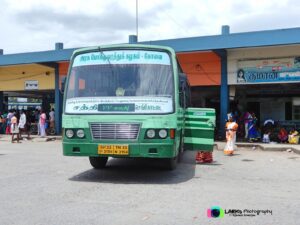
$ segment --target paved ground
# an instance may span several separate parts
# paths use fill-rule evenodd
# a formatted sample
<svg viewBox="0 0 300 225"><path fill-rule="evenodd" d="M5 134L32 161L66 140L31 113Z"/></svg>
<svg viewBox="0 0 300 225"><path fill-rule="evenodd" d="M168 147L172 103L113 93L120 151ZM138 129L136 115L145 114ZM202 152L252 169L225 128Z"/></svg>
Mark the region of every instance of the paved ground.
<svg viewBox="0 0 300 225"><path fill-rule="evenodd" d="M299 225L300 201L300 155L286 152L265 152L258 150L250 150L244 149L236 152L236 156L224 157L221 151L214 151L215 163L208 165L194 165L194 152L185 152L183 159L175 171L165 171L160 169L159 164L152 165L153 161L111 159L108 163L108 168L102 171L98 171L91 168L87 158L69 157L62 156L61 141L43 142L36 142L24 141L20 144L12 144L7 141L0 141L0 225L20 224L24 225L49 224L96 224L133 225L138 224L153 225L168 224L172 225L207 224L248 224ZM262 215L251 217L235 217L225 214L224 218L213 219L206 216L207 208L215 205L219 206L225 210L234 209L272 210L272 215Z"/></svg>

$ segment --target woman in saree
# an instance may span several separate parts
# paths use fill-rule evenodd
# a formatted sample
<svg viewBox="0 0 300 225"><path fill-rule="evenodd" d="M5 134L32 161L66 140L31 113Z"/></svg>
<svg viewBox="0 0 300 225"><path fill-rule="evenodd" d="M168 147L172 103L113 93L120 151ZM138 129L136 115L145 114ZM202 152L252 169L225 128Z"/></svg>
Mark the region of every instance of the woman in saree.
<svg viewBox="0 0 300 225"><path fill-rule="evenodd" d="M298 144L299 138L299 134L297 130L294 129L296 128L292 128L292 130L291 130L289 135L288 136L288 142L291 144Z"/></svg>
<svg viewBox="0 0 300 225"><path fill-rule="evenodd" d="M257 140L261 138L260 136L260 132L258 130L256 126L257 118L256 118L254 113L252 114L252 118L253 119L249 120L248 127L248 134L249 142L257 141Z"/></svg>
<svg viewBox="0 0 300 225"><path fill-rule="evenodd" d="M280 143L284 143L287 142L288 138L288 133L285 128L282 127L279 132L278 134L278 138Z"/></svg>
<svg viewBox="0 0 300 225"><path fill-rule="evenodd" d="M236 144L236 132L238 128L238 124L235 122L233 120L232 116L230 116L228 122L227 122L225 127L226 131L226 138L227 142L225 147L224 150L224 154L227 155L233 155L234 151L236 147L235 142Z"/></svg>

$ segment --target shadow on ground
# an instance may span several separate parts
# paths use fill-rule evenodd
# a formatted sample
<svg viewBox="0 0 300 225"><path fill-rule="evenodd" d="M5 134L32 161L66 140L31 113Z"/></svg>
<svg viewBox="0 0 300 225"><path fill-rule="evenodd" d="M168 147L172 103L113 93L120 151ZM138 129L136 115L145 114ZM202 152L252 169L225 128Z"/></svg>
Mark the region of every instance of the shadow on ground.
<svg viewBox="0 0 300 225"><path fill-rule="evenodd" d="M68 179L72 181L87 182L112 183L120 184L129 183L154 184L175 184L185 182L193 178L195 174L195 152L185 151L182 155L176 169L172 171L169 171L164 169L161 161L154 159L111 159L108 161L107 168L99 170L93 169L87 170Z"/></svg>
<svg viewBox="0 0 300 225"><path fill-rule="evenodd" d="M218 161L214 161L211 163L200 163L199 165L205 166L203 165L208 166L219 166L223 165L223 164L216 162Z"/></svg>
<svg viewBox="0 0 300 225"><path fill-rule="evenodd" d="M243 159L240 161L247 162L251 162L255 160L250 159Z"/></svg>

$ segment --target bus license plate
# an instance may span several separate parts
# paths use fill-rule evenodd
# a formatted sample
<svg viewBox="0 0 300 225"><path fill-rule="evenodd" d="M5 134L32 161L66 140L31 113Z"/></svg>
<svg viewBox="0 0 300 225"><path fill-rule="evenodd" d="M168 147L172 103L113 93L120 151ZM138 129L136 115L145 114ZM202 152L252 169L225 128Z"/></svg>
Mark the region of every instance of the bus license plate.
<svg viewBox="0 0 300 225"><path fill-rule="evenodd" d="M128 145L111 145L99 144L98 147L98 154L111 155L128 155L129 153L129 149Z"/></svg>

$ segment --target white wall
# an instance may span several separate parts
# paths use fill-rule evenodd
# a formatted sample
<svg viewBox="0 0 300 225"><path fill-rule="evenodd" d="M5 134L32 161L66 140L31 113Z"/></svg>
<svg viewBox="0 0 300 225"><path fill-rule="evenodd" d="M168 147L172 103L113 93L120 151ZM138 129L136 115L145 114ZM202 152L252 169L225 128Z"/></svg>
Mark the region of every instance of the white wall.
<svg viewBox="0 0 300 225"><path fill-rule="evenodd" d="M281 121L285 120L285 102L272 99L274 101L262 101L260 105L260 109L261 121L265 121L265 120L270 118L276 121L278 120Z"/></svg>
<svg viewBox="0 0 300 225"><path fill-rule="evenodd" d="M284 121L285 119L285 103L287 102L291 102L292 100L292 98L250 98L246 100L249 102L260 102L260 121L262 122L266 120L267 119L272 119L276 121Z"/></svg>

